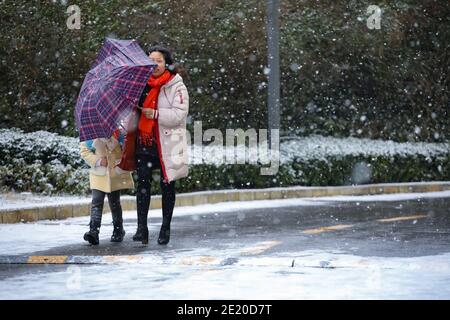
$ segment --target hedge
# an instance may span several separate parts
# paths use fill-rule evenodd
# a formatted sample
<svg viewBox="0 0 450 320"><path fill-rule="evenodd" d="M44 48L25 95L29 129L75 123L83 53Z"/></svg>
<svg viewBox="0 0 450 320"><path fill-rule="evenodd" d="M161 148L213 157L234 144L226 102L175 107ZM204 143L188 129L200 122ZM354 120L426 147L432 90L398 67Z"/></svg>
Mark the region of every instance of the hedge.
<svg viewBox="0 0 450 320"><path fill-rule="evenodd" d="M343 139L314 135L309 137L282 139L280 147L280 166L276 175L264 176L260 174L261 165L268 168L268 164L228 164L220 163L212 156L217 154L216 147L203 146L203 154L199 154L198 148L191 147L189 176L177 182L177 192L185 192L220 189L241 189L292 186L296 185L311 186L333 186L370 183L450 180L450 143L396 143L389 141L349 138ZM88 165L79 157L79 140L43 131L26 133L19 129L0 129L0 191L33 192L45 194L62 194L81 195L89 193ZM152 189L159 193L159 171L155 171ZM128 190L127 194L133 194L135 190Z"/></svg>

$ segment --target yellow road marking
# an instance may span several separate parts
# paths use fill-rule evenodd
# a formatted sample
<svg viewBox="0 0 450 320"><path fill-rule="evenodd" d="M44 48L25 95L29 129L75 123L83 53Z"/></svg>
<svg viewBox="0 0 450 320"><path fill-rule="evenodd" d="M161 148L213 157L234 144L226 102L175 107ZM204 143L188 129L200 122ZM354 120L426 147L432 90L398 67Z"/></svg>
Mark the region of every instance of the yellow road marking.
<svg viewBox="0 0 450 320"><path fill-rule="evenodd" d="M129 255L127 256L104 256L103 258L104 262L109 263L132 262L137 262L141 260L142 258L142 256L135 256Z"/></svg>
<svg viewBox="0 0 450 320"><path fill-rule="evenodd" d="M208 265L216 263L217 259L216 257L210 256L202 256L198 257L183 257L181 261L182 264L189 265Z"/></svg>
<svg viewBox="0 0 450 320"><path fill-rule="evenodd" d="M412 216L396 217L392 218L380 219L376 220L379 222L393 222L398 221L413 220L425 218L428 216L426 215L416 215Z"/></svg>
<svg viewBox="0 0 450 320"><path fill-rule="evenodd" d="M281 244L281 241L265 241L257 244L253 247L246 248L241 251L241 254L246 255L259 254L277 245Z"/></svg>
<svg viewBox="0 0 450 320"><path fill-rule="evenodd" d="M332 226L322 227L314 229L309 229L302 231L302 233L309 234L317 234L325 232L336 231L346 229L353 227L353 225L336 225Z"/></svg>
<svg viewBox="0 0 450 320"><path fill-rule="evenodd" d="M68 257L66 256L30 256L28 259L27 263L32 264L64 264L66 261Z"/></svg>

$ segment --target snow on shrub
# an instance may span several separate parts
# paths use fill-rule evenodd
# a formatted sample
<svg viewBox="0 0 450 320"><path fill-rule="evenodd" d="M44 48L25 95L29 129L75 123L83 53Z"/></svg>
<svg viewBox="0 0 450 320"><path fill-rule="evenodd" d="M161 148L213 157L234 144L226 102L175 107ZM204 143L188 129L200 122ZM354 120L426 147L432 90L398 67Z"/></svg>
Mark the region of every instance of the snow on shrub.
<svg viewBox="0 0 450 320"><path fill-rule="evenodd" d="M243 146L226 148L217 146L190 147L190 172L188 177L179 181L176 189L180 192L234 188L259 188L296 185L307 185L314 186L370 183L445 180L450 180L450 143L397 142L354 138L338 138L313 135L306 137L284 137L280 145L280 166L277 174L270 176L260 175L261 164L226 164L223 160L226 153L233 154L238 150L237 159L244 157L246 152L255 151ZM66 137L44 131L26 133L18 129L0 129L0 190L30 191L48 194L85 194L89 192L88 166L79 154L79 142L77 138ZM159 184L157 177L152 182L152 190L159 193ZM129 190L130 195L135 191ZM261 166L268 167L267 163Z"/></svg>

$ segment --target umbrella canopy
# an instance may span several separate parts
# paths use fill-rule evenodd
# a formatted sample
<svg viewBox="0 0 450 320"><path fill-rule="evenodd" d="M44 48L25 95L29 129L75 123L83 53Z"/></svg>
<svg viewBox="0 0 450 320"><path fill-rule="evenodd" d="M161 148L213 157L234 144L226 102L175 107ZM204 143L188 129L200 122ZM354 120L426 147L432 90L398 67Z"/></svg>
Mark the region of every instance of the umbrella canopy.
<svg viewBox="0 0 450 320"><path fill-rule="evenodd" d="M75 116L76 124L80 134L80 141L98 138L109 138L119 126L121 121L129 115L136 107L147 82L157 65L154 61L152 61L142 49L136 40L122 40L107 38L90 70L87 74L79 93L75 109Z"/></svg>

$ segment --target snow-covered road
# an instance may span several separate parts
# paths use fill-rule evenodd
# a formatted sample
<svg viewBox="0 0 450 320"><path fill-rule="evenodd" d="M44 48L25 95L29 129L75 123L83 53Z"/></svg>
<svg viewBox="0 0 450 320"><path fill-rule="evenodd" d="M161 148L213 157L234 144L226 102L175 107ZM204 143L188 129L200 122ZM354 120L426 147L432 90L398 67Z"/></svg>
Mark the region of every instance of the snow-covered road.
<svg viewBox="0 0 450 320"><path fill-rule="evenodd" d="M151 210L150 217L151 241L147 248L130 240L136 224L135 212L125 212L126 240L120 244L112 244L108 241L112 227L110 214L104 216L100 247L88 247L81 238L87 227L88 217L75 218L62 221L41 221L34 223L10 225L0 225L0 256L21 256L84 257L90 262L102 256L101 264L0 264L0 299L95 299L99 298L146 299L369 299L450 299L450 191L421 194L408 194L253 201L175 208L173 234L170 245L162 248L155 243L160 221L160 210Z"/></svg>

